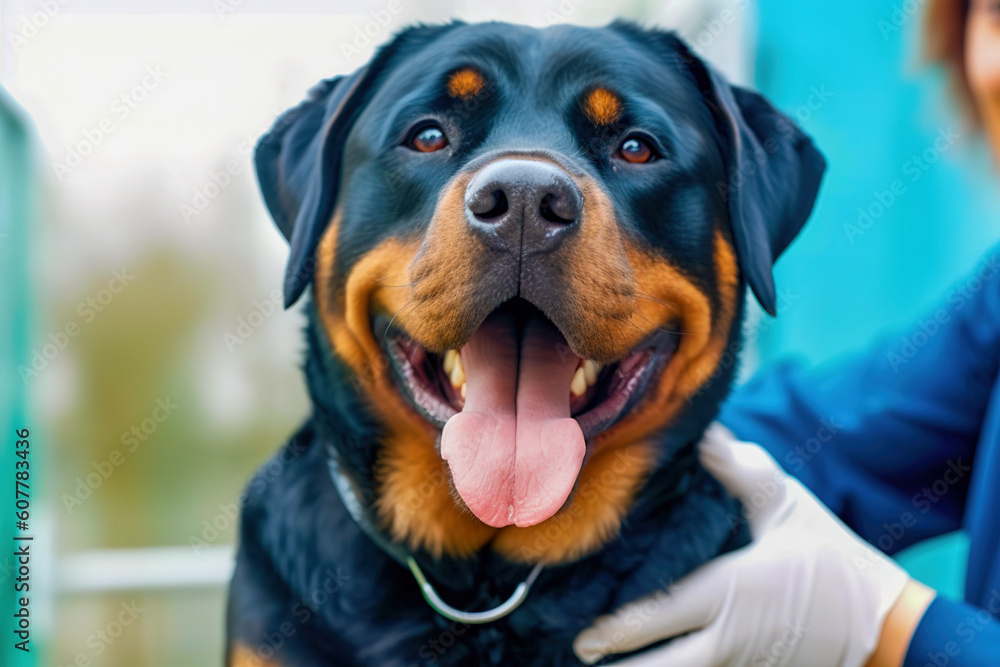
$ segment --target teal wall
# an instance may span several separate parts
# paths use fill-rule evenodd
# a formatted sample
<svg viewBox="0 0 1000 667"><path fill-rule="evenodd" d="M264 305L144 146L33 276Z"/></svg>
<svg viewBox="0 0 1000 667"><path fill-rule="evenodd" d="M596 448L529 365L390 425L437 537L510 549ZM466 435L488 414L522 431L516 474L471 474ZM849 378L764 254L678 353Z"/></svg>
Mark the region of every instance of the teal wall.
<svg viewBox="0 0 1000 667"><path fill-rule="evenodd" d="M15 649L11 640L12 618L14 607L14 579L17 575L12 536L31 534L16 530L14 525L15 469L15 430L29 427L27 415L26 389L17 372L17 366L24 363L28 355L28 248L27 237L33 204L31 174L33 170L29 147L29 138L20 110L0 87L0 375L0 527L0 617L4 618L0 633L4 639L0 646L0 665L7 667L27 667L37 663L41 622L37 595L32 595L29 610L32 616L30 654ZM31 512L37 517L40 504L37 470L30 469ZM40 572L37 545L32 545L31 550L35 554L30 575L37 583ZM37 443L32 432L30 451ZM28 458L31 464L39 457Z"/></svg>
<svg viewBox="0 0 1000 667"><path fill-rule="evenodd" d="M911 323L963 276L1000 236L997 176L992 170L984 139L969 132L947 100L942 74L921 66L918 51L920 16L899 14L900 1L842 0L834 4L785 0L761 0L759 6L760 41L757 62L757 86L810 133L828 158L829 170L813 218L776 267L777 289L790 292L784 311L759 337L761 365L792 356L812 364L838 358ZM965 542L957 536L920 547L900 559L946 594L960 596ZM871 218L861 218L858 208L866 210Z"/></svg>
<svg viewBox="0 0 1000 667"><path fill-rule="evenodd" d="M830 359L865 345L876 336L909 324L956 280L963 276L1000 236L996 175L991 169L984 139L967 131L946 100L939 73L920 66L916 46L919 16L908 17L898 32L886 29L898 1L843 0L833 5L795 0L761 0L757 86L781 108L796 117L828 158L829 168L814 216L776 268L777 285L793 294L784 312L760 337L763 361L793 354L813 363ZM950 130L960 138L939 153L934 142ZM859 207L880 215L859 221ZM923 164L925 150L938 161ZM891 195L894 181L901 194Z"/></svg>

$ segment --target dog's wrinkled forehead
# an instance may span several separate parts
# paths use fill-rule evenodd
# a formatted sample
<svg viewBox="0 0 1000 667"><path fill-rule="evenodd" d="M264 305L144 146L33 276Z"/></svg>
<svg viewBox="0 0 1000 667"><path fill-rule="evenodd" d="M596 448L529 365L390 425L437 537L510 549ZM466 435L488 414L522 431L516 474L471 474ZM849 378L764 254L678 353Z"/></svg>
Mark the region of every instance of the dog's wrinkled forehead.
<svg viewBox="0 0 1000 667"><path fill-rule="evenodd" d="M359 123L366 126L359 134L367 147L393 141L400 126L429 111L454 116L458 122L488 129L489 138L502 147L520 141L530 148L545 146L566 151L579 147L581 128L573 126L575 120L585 120L607 132L629 119L667 134L684 133L687 139L696 141L703 136L709 116L694 78L686 70L685 56L676 50L663 57L625 34L614 30L558 26L543 29L497 24L481 24L457 27L444 39L439 39L419 50L395 58ZM476 143L465 138L464 144Z"/></svg>

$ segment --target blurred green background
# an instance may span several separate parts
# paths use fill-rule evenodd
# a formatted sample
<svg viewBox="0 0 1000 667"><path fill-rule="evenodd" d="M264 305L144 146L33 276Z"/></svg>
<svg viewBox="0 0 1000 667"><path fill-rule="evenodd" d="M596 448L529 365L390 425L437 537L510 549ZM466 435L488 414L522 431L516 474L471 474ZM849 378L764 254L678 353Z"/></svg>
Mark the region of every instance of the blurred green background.
<svg viewBox="0 0 1000 667"><path fill-rule="evenodd" d="M814 135L832 165L814 218L779 266L776 277L786 305L777 320L763 320L757 348L748 351L744 372L791 354L815 363L840 355L910 321L998 237L995 189L981 140L967 133L860 238L844 230L915 154L932 144L939 129L960 123L944 100L941 74L918 66L914 41L920 17L906 17L896 32L879 29L895 4L846 0L834 6L778 0L723 0L607 3L536 0L479 4L453 1L389 2L168 2L0 0L0 81L31 117L30 125L7 97L0 106L0 311L4 380L0 386L1 472L11 468L11 426L27 424L32 430L34 464L45 466L32 512L37 544L36 657L42 665L181 666L221 663L224 587L235 537L232 507L249 475L305 417L308 409L299 369L301 312L283 312L270 300L281 281L285 248L260 202L251 171L250 146L280 112L298 101L317 79L357 68L392 31L417 20L502 18L540 25L564 21L599 25L619 14L676 28L737 82L754 83ZM960 595L965 547L961 534L921 545L900 557L913 572L949 595ZM7 493L8 476L0 473L0 496ZM4 665L25 664L0 651ZM13 530L4 512L0 531Z"/></svg>

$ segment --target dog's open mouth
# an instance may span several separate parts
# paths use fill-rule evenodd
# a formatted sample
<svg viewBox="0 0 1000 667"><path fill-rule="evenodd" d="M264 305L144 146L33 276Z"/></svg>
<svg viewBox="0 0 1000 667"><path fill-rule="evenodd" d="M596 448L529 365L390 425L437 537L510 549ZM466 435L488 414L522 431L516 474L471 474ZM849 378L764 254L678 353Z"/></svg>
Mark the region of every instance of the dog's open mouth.
<svg viewBox="0 0 1000 667"><path fill-rule="evenodd" d="M376 321L375 332L384 342L402 392L425 419L442 430L440 445L442 457L448 461L457 491L472 512L490 526L534 525L550 517L564 504L575 483L586 453L586 442L622 418L640 400L651 380L663 370L677 346L677 333L658 331L617 362L603 366L575 355L556 326L535 307L517 298L492 312L462 349L433 354L387 323Z"/></svg>

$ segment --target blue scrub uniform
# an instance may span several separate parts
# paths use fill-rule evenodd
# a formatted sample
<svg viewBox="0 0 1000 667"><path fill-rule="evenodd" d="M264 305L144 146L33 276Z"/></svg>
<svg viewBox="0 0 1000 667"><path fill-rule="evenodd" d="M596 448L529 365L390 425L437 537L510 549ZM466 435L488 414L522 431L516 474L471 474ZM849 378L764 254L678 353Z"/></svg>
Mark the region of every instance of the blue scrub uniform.
<svg viewBox="0 0 1000 667"><path fill-rule="evenodd" d="M1000 344L1000 249L999 245L930 312L905 333L890 338L844 363L811 369L779 364L733 392L719 419L741 439L759 443L862 537L890 554L922 540L962 528L971 538L964 603L938 598L931 604L911 642L904 667L1000 667Z"/></svg>

